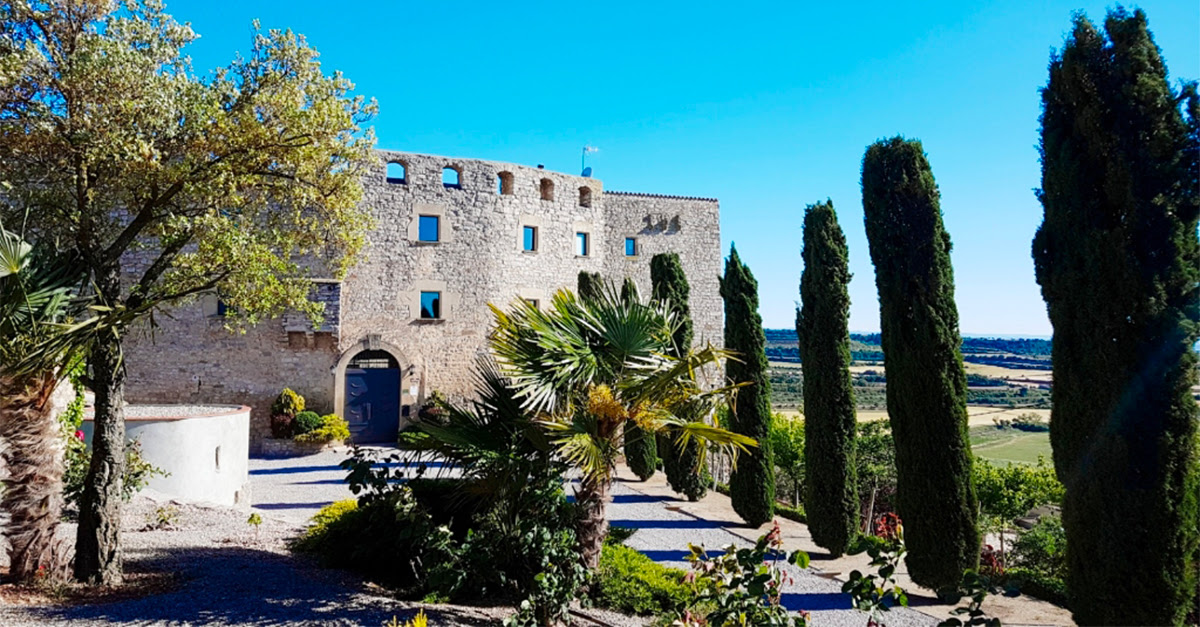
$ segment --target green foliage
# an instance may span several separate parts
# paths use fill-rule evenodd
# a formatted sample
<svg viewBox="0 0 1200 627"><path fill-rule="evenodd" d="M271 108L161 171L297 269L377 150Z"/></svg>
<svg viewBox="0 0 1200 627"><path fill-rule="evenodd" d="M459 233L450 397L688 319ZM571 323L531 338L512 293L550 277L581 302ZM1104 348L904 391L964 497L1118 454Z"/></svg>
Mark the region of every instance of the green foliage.
<svg viewBox="0 0 1200 627"><path fill-rule="evenodd" d="M790 627L802 627L807 624L807 611L791 615L780 603L787 578L780 563L784 554L782 550L781 533L777 523L769 533L760 537L752 549L740 549L730 544L721 555L710 557L702 546L688 545L691 553L688 557L693 569L688 578L692 583L696 601L693 606L684 612L680 622L684 625L710 625L714 627L738 627L748 625ZM802 569L808 567L810 557L800 550L786 555L786 561ZM704 608L704 616L697 616L694 612L700 608Z"/></svg>
<svg viewBox="0 0 1200 627"><path fill-rule="evenodd" d="M1001 622L998 618L988 617L981 607L983 603L989 595L999 593L1000 589L994 585L989 577L980 574L973 570L968 570L963 575L961 583L956 587L947 588L939 591L939 597L944 603L957 604L964 598L969 598L968 606L964 607L957 607L952 612L953 616L939 623L937 627L962 627L966 626L1001 627ZM965 616L966 620L958 617Z"/></svg>
<svg viewBox="0 0 1200 627"><path fill-rule="evenodd" d="M626 424L624 439L624 450L626 462L635 475L644 481L653 476L655 472L658 459L658 454L655 435L646 432L633 423Z"/></svg>
<svg viewBox="0 0 1200 627"><path fill-rule="evenodd" d="M857 428L856 473L861 504L861 510L865 516L865 520L874 520L882 513L894 511L894 502L896 490L896 458L894 441L889 423L883 420L860 423Z"/></svg>
<svg viewBox="0 0 1200 627"><path fill-rule="evenodd" d="M350 437L349 426L347 421L335 414L329 414L320 417L320 422L318 427L307 433L303 433L293 436L295 440L301 442L317 442L321 443L334 442L346 442Z"/></svg>
<svg viewBox="0 0 1200 627"><path fill-rule="evenodd" d="M769 435L770 444L776 469L782 474L790 488L788 491L791 503L795 505L805 502L803 496L806 470L805 441L805 423L803 419L790 417L780 414L774 414ZM781 490L777 481L777 493Z"/></svg>
<svg viewBox="0 0 1200 627"><path fill-rule="evenodd" d="M651 270L652 300L672 313L677 324L672 335L673 355L683 355L693 344L693 321L690 314L690 285L677 253L659 253L652 257L650 266ZM703 464L699 442L679 442L677 437L660 436L658 450L668 483L675 492L682 494L692 501L697 501L705 495L709 481L708 465Z"/></svg>
<svg viewBox="0 0 1200 627"><path fill-rule="evenodd" d="M315 412L306 410L296 414L293 423L293 436L299 436L308 434L322 426L322 419L320 415Z"/></svg>
<svg viewBox="0 0 1200 627"><path fill-rule="evenodd" d="M289 388L284 388L272 404L271 409L271 415L283 415L295 417L302 412L305 411L306 403L303 397Z"/></svg>
<svg viewBox="0 0 1200 627"><path fill-rule="evenodd" d="M593 273L582 271L578 274L577 285L577 293L580 299L585 301L594 300L602 295L605 289L604 281L600 273Z"/></svg>
<svg viewBox="0 0 1200 627"><path fill-rule="evenodd" d="M1079 13L1062 49L1051 57L1048 82L1042 93L1041 140L1043 221L1032 243L1035 271L1054 331L1052 444L1055 468L1067 489L1062 511L1070 549L1068 581L1075 620L1082 624L1177 624L1183 620L1196 594L1198 526L1197 405L1189 389L1196 381L1196 343L1200 335L1200 240L1196 234L1200 193L1200 103L1194 82L1174 90L1143 11L1110 10L1102 30Z"/></svg>
<svg viewBox="0 0 1200 627"><path fill-rule="evenodd" d="M1042 460L1034 467L1019 464L995 465L983 459L976 459L973 466L973 481L982 513L1010 521L1025 515L1030 510L1041 505L1062 503L1064 489L1052 469Z"/></svg>
<svg viewBox="0 0 1200 627"><path fill-rule="evenodd" d="M740 259L735 248L731 249L720 286L725 308L725 348L738 354L738 358L726 361L726 377L736 384L746 384L739 391L731 416L733 431L758 441L759 446L739 460L730 480L732 506L748 525L758 526L772 519L775 496L774 467L769 438L772 418L770 401L771 393L764 348L765 339L758 307L758 285L749 269Z"/></svg>
<svg viewBox="0 0 1200 627"><path fill-rule="evenodd" d="M831 201L807 206L804 220L803 271L800 284L801 306L797 312L796 330L804 369L804 409L809 431L806 443L806 509L814 542L837 556L844 553L858 530L859 502L855 472L855 445L856 423L855 400L849 367L851 358L848 327L849 305L848 286L851 276L848 266L848 250Z"/></svg>
<svg viewBox="0 0 1200 627"><path fill-rule="evenodd" d="M850 595L855 608L868 614L870 624L881 624L880 615L889 611L893 604L908 606L907 593L895 583L895 575L906 553L905 531L898 518L891 514L886 514L880 518L875 530L876 536L861 536L850 549L850 554L857 554L865 551L871 558L870 565L878 570L873 574L866 574L854 569L842 587L842 592Z"/></svg>
<svg viewBox="0 0 1200 627"><path fill-rule="evenodd" d="M692 602L692 592L683 583L685 572L679 569L662 566L636 550L617 544L607 544L602 551L600 564L594 574L590 591L592 601L598 606L625 613L644 615L681 612L684 607Z"/></svg>
<svg viewBox="0 0 1200 627"><path fill-rule="evenodd" d="M927 158L919 141L895 137L869 145L862 163L862 184L865 224L880 302L881 338L887 377L887 406L895 440L898 476L897 507L907 526L908 570L914 582L930 588L958 585L963 571L976 567L979 556L976 497L971 483L971 452L969 447L966 380L961 354L949 235L943 226L938 190Z"/></svg>
<svg viewBox="0 0 1200 627"><path fill-rule="evenodd" d="M1053 516L1043 516L1033 528L1019 535L1012 551L1012 562L1016 566L1008 571L1009 580L1024 592L1059 604L1066 603L1065 584L1067 576L1067 538L1061 518Z"/></svg>
<svg viewBox="0 0 1200 627"><path fill-rule="evenodd" d="M86 477L91 464L92 453L82 438L82 432L77 436L72 431L70 435L64 434L65 442L63 486L65 504L77 504L83 491ZM139 440L134 439L126 441L124 449L125 455L124 469L120 493L122 500L128 502L147 485L154 476L168 476L168 473L150 463L143 457Z"/></svg>

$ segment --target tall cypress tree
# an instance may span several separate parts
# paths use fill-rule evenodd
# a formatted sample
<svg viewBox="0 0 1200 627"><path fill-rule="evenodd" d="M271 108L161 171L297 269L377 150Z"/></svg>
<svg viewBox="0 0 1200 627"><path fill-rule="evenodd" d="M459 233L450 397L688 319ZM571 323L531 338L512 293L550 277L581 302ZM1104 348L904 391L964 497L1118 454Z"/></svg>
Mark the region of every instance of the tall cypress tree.
<svg viewBox="0 0 1200 627"><path fill-rule="evenodd" d="M979 537L976 524L977 502L971 478L972 457L968 442L967 389L960 348L961 344L950 254L951 241L943 225L936 182L920 142L896 137L869 145L863 160L862 185L865 226L876 277L881 313L881 339L887 379L886 398L896 451L898 512L904 523L908 549L907 566L914 583L932 588L959 584L963 571L978 565Z"/></svg>
<svg viewBox="0 0 1200 627"><path fill-rule="evenodd" d="M693 324L690 314L690 286L677 253L660 253L651 258L652 299L674 313L678 326L674 333L675 353L679 355L691 348L693 340ZM674 491L684 495L691 501L699 500L706 494L709 477L707 470L700 462L701 445L693 440L682 448L676 439L668 435L663 435L658 450L668 482Z"/></svg>
<svg viewBox="0 0 1200 627"><path fill-rule="evenodd" d="M765 338L759 308L757 282L747 266L741 262L735 248L731 248L720 287L725 307L725 348L736 352L739 358L726 361L726 375L732 382L749 384L739 390L734 409L731 413L733 431L755 439L759 445L740 457L729 481L733 509L750 525L757 526L771 520L774 514L775 493L774 470L769 438L771 423L770 389L765 352Z"/></svg>
<svg viewBox="0 0 1200 627"><path fill-rule="evenodd" d="M848 325L849 305L848 286L851 276L848 266L848 248L831 201L807 206L804 222L802 254L804 265L800 283L801 307L798 311L796 327L802 363L805 425L805 506L809 529L815 543L837 556L845 553L858 530L859 508L855 462L856 411L849 367L851 360Z"/></svg>
<svg viewBox="0 0 1200 627"><path fill-rule="evenodd" d="M653 476L656 471L658 456L656 437L652 434L648 434L631 421L624 425L624 451L626 463L634 474L644 481ZM623 302L639 302L638 288L632 278L626 277L623 282L620 297Z"/></svg>
<svg viewBox="0 0 1200 627"><path fill-rule="evenodd" d="M591 300L596 298L602 294L605 288L602 277L600 273L592 273L585 271L581 271L578 276L577 281L577 294L581 300Z"/></svg>
<svg viewBox="0 0 1200 627"><path fill-rule="evenodd" d="M1183 99L1172 89L1143 12L1110 11L1103 34L1080 13L1062 51L1051 58L1048 83L1042 92L1041 142L1043 222L1033 241L1034 266L1054 331L1051 439L1056 472L1067 489L1062 514L1068 545L1068 591L1075 620L1081 624L1181 624L1195 592L1197 529L1197 406L1188 389L1197 380L1195 343L1200 335L1200 243L1197 238L1198 194L1198 104L1194 83L1184 87Z"/></svg>

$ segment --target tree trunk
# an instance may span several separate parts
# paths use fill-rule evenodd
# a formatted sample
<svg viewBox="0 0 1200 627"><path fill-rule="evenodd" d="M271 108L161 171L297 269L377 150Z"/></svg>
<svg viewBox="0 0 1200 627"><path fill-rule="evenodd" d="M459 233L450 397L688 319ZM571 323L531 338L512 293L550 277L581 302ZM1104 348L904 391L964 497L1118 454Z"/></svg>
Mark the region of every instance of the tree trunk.
<svg viewBox="0 0 1200 627"><path fill-rule="evenodd" d="M95 412L91 462L80 499L79 523L76 544L75 577L82 582L114 585L122 582L122 564L119 533L122 484L125 462L124 388L125 384L125 370L119 335L105 334L98 338L89 357L95 397ZM120 298L119 267L112 266L97 274L98 290L106 303L114 303Z"/></svg>
<svg viewBox="0 0 1200 627"><path fill-rule="evenodd" d="M59 581L66 579L69 563L69 546L57 534L63 507L64 448L61 433L52 410L51 396L59 380L52 371L32 376L20 377L0 376L0 455L9 472L0 501L0 511L8 516L7 526L3 528L3 535L8 542L11 579L16 582Z"/></svg>
<svg viewBox="0 0 1200 627"><path fill-rule="evenodd" d="M576 495L581 514L577 524L577 532L582 561L585 567L591 570L598 566L603 543L607 530L606 508L611 482L607 479L595 479L584 476Z"/></svg>

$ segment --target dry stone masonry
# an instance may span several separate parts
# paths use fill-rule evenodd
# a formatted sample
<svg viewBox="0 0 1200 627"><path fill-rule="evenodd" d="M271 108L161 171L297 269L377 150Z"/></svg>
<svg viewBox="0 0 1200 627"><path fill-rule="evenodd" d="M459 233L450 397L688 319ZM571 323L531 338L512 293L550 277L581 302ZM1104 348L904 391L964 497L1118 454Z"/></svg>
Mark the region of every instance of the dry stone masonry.
<svg viewBox="0 0 1200 627"><path fill-rule="evenodd" d="M236 403L252 406L251 447L257 451L269 433L269 402L286 386L305 396L311 409L342 414L346 403L346 370L363 351L389 355L400 368L400 426L414 417L421 402L435 390L454 398L471 394L475 362L485 350L492 319L488 303L504 307L521 298L546 306L556 289L574 287L579 271L599 272L612 281L634 278L642 295L650 294L649 265L654 253L679 252L690 282L697 343L721 344L723 313L718 284L721 258L718 201L711 199L604 191L601 180L497 162L380 150L378 168L366 177L363 205L375 219L361 256L343 281L317 280L313 297L326 305L323 326L315 329L300 315L265 322L241 335L224 330L220 304L213 294L160 319L155 334L137 340L128 348L129 394L137 402ZM422 292L438 295L437 318L422 318ZM534 250L526 250L527 226L533 229Z"/></svg>

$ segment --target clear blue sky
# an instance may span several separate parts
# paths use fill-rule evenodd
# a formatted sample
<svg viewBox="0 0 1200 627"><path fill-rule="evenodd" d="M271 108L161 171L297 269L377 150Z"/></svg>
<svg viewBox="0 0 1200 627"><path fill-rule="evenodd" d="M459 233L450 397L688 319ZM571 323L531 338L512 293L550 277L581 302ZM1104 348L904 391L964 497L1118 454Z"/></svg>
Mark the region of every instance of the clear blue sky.
<svg viewBox="0 0 1200 627"><path fill-rule="evenodd" d="M1107 5L1093 1L899 3L895 2L750 3L650 2L426 2L391 0L367 3L168 0L168 10L203 37L188 50L200 72L225 63L250 42L251 20L305 34L320 51L327 70L340 69L381 106L374 124L381 148L517 162L575 173L585 143L601 148L589 161L608 189L717 197L721 202L725 254L733 241L759 280L763 320L768 327L792 327L800 272L801 223L805 204L832 197L848 239L852 271L852 330L879 330L877 299L862 220L859 172L863 149L875 139L900 134L923 141L942 192L942 208L954 245L957 297L963 334L1049 335L1050 329L1033 273L1029 244L1042 214L1032 190L1039 186L1040 170L1036 151L1040 86L1044 85L1050 51L1061 46L1074 9L1102 22ZM1174 80L1200 77L1200 1L1141 2Z"/></svg>

